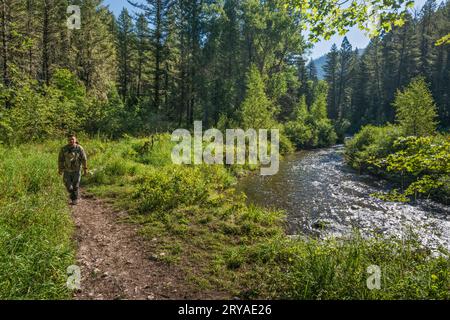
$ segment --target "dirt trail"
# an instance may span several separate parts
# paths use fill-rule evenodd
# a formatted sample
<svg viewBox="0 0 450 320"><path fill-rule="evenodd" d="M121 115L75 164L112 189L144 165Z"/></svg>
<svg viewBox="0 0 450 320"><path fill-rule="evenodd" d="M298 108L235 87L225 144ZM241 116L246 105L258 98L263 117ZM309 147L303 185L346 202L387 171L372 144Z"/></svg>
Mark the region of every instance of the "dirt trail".
<svg viewBox="0 0 450 320"><path fill-rule="evenodd" d="M121 217L127 216L125 212L116 212L106 202L85 195L78 205L72 208L72 213L76 226L76 241L78 245L77 258L77 263L81 270L81 291L74 294L74 299L198 299L205 299L224 298L216 293L199 292L193 289L184 278L184 274L175 267L160 261L152 260L154 253L149 251L151 247L137 233L138 226L118 221Z"/></svg>

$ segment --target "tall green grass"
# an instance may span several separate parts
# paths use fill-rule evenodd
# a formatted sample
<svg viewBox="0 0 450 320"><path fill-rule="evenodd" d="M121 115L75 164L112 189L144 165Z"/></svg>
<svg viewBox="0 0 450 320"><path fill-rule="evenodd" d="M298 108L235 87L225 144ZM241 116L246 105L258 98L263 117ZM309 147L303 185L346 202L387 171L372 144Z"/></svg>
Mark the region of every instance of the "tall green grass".
<svg viewBox="0 0 450 320"><path fill-rule="evenodd" d="M46 146L36 146L29 145L15 148L0 147L0 299L64 299L70 296L65 284L67 279L66 268L74 262L74 249L71 239L73 225L69 213L65 191L60 178L57 173L57 150Z"/></svg>

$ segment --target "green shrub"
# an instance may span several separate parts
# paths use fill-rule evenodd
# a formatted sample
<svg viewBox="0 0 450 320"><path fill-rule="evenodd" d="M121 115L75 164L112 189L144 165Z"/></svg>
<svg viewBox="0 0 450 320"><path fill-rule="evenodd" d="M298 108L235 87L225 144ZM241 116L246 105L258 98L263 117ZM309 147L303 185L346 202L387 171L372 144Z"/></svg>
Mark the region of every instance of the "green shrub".
<svg viewBox="0 0 450 320"><path fill-rule="evenodd" d="M424 77L419 77L412 80L410 84L402 91L397 92L393 105L396 110L396 119L406 135L419 136L425 136L434 134L436 130L437 109L431 92L428 87Z"/></svg>
<svg viewBox="0 0 450 320"><path fill-rule="evenodd" d="M353 167L360 170L365 169L376 169L371 163L372 160L385 156L394 151L394 143L398 138L402 136L402 130L398 126L392 125L387 125L383 127L379 127L371 125L367 125L360 130L353 138L346 142L345 149L345 156L348 163Z"/></svg>
<svg viewBox="0 0 450 320"><path fill-rule="evenodd" d="M149 170L147 174L141 178L133 197L138 202L138 211L145 213L158 210L169 210L181 205L198 204L205 200L207 196L207 187L199 169L200 168L190 168L179 166L169 166L153 170Z"/></svg>
<svg viewBox="0 0 450 320"><path fill-rule="evenodd" d="M306 103L306 99L303 95L300 100L299 105L295 108L291 117L293 120L287 122L285 126L286 134L296 146L298 148L309 148L326 147L335 144L337 140L337 136L334 128L327 116L326 106L327 88L326 83L320 82L312 104L309 111Z"/></svg>
<svg viewBox="0 0 450 320"><path fill-rule="evenodd" d="M383 198L390 199L399 199L405 201L410 197L416 199L419 195L439 197L442 202L447 202L450 197L450 193L448 193L448 182L450 174L450 140L442 136L437 136L433 137L413 137L401 138L395 141L394 146L398 151L390 154L386 157L376 159L373 163L390 174L398 174L402 179L402 183L407 185L402 195L395 191L393 197L387 196L383 196Z"/></svg>
<svg viewBox="0 0 450 320"><path fill-rule="evenodd" d="M166 165L172 163L171 156L171 152L174 144L171 140L171 135L167 133L168 134L162 134L154 135L148 138L139 140L132 144L133 153L131 159L144 164L148 165L161 166Z"/></svg>
<svg viewBox="0 0 450 320"><path fill-rule="evenodd" d="M317 147L326 147L335 144L337 140L337 136L334 130L334 128L330 120L326 119L322 119L317 122Z"/></svg>
<svg viewBox="0 0 450 320"><path fill-rule="evenodd" d="M285 126L286 134L295 145L298 149L305 146L310 146L314 145L313 138L313 132L309 126L302 122L298 121L289 121Z"/></svg>

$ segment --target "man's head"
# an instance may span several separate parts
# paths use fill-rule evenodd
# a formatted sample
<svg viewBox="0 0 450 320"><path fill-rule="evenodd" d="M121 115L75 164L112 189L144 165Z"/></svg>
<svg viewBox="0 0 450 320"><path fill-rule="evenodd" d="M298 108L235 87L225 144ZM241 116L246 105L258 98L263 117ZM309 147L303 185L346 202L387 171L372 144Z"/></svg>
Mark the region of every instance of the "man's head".
<svg viewBox="0 0 450 320"><path fill-rule="evenodd" d="M76 136L74 135L69 135L68 138L68 144L72 146L75 146L77 142Z"/></svg>

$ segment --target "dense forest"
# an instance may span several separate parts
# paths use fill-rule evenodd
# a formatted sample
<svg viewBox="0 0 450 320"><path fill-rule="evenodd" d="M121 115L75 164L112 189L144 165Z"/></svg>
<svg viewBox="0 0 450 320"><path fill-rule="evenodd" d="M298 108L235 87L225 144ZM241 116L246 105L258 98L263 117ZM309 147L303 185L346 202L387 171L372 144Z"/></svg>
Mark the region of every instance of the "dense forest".
<svg viewBox="0 0 450 320"><path fill-rule="evenodd" d="M1 141L9 143L51 137L62 133L83 131L117 136L125 132L135 134L162 131L170 127L191 127L194 119L203 120L206 125L222 127L248 126L255 115L260 117L259 125L268 127L279 126L295 145L309 147L333 144L336 139L335 130L341 139L346 132L354 132L367 123L378 124L394 120L394 112L391 106L396 90L402 88L418 75L424 75L438 105L441 127L448 123L449 115L448 89L449 81L448 45L435 46L435 42L449 30L449 4L444 2L437 7L435 1L428 1L420 12L407 17L405 24L373 39L361 58L345 38L339 51L334 45L326 61L326 84L318 79L314 64L305 62L310 45L302 33L301 13L286 7L282 1L265 2L228 0L223 3L196 1L152 1L136 4L139 13L133 17L125 8L117 19L100 0L73 1L82 7L82 29L73 31L66 27L67 0L26 1L21 2L4 0L1 7L1 75L0 99L3 111L0 123Z"/></svg>
<svg viewBox="0 0 450 320"><path fill-rule="evenodd" d="M335 44L328 54L324 68L326 80L329 84L328 105L329 116L340 124L340 129L350 132L356 132L365 124L383 124L387 122L393 123L395 119L395 110L392 106L397 90L405 88L416 76L422 76L428 85L437 106L441 128L449 127L450 123L450 102L449 98L450 88L450 46L436 46L436 41L447 34L450 27L450 2L439 2L428 0L419 12L409 14L404 25L373 39L361 55L357 48L355 51L345 37L339 50Z"/></svg>
<svg viewBox="0 0 450 320"><path fill-rule="evenodd" d="M4 0L2 5L1 98L3 108L7 114L1 121L2 137L7 136L14 140L24 139L12 134L17 127L29 127L24 137L45 137L61 131L82 130L92 133L101 132L114 135L123 132L154 132L168 124L190 126L194 119L201 119L209 125L240 120L241 106L244 100L247 86L256 86L262 95L254 98L261 99L266 113L287 116L298 100L299 92L298 64L306 47L300 32L299 15L284 7L283 1L271 1L262 6L256 1L226 1L224 5L200 1L149 1L141 7L141 14L132 17L125 8L117 19L99 0L73 1L73 4L80 4L83 15L81 30L70 30L65 27L67 1L59 0L18 2ZM65 113L65 121L56 118ZM22 112L28 109L34 113Z"/></svg>

